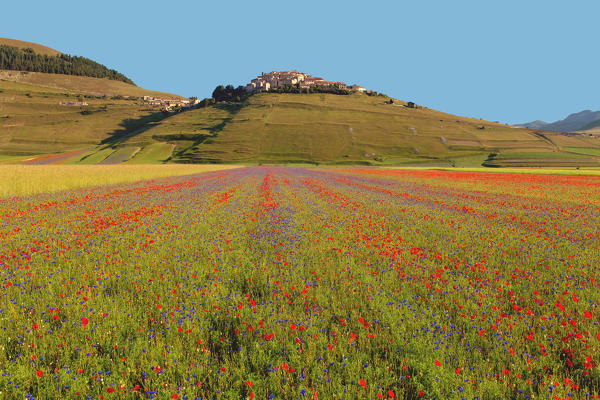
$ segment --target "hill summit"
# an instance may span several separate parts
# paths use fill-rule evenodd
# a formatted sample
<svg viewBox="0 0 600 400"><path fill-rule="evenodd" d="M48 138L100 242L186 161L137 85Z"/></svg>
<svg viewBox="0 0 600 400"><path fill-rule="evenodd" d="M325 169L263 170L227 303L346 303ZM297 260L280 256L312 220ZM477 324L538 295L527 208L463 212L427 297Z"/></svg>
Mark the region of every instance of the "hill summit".
<svg viewBox="0 0 600 400"><path fill-rule="evenodd" d="M18 48L23 49L32 49L35 53L43 55L56 56L63 54L56 50L40 44L13 39L5 38L0 38L0 45L9 46Z"/></svg>
<svg viewBox="0 0 600 400"><path fill-rule="evenodd" d="M287 86L295 86L302 89L307 89L319 87L326 88L345 89L349 89L356 92L363 92L367 90L359 85L352 85L350 86L343 82L329 81L319 77L314 77L308 74L293 70L291 71L273 71L269 73L263 73L245 86L246 92L251 92L270 91L274 89L283 88Z"/></svg>

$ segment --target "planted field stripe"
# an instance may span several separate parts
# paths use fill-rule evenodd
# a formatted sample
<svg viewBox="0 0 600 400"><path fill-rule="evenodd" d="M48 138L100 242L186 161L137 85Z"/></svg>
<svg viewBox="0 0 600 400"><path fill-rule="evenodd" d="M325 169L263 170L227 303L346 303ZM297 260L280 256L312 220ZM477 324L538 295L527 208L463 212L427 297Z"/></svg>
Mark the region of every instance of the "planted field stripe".
<svg viewBox="0 0 600 400"><path fill-rule="evenodd" d="M139 164L146 164L161 163L167 161L171 155L175 147L175 144L165 143L157 143L146 146L133 157L129 159L126 163Z"/></svg>
<svg viewBox="0 0 600 400"><path fill-rule="evenodd" d="M102 161L98 164L117 164L122 163L128 160L140 151L140 147L125 147L123 148L118 148Z"/></svg>
<svg viewBox="0 0 600 400"><path fill-rule="evenodd" d="M223 165L177 165L173 164L148 166L140 165L46 165L42 166L16 165L0 165L0 198L46 193L94 186L133 182L164 177L194 174L205 172L237 168L237 166Z"/></svg>

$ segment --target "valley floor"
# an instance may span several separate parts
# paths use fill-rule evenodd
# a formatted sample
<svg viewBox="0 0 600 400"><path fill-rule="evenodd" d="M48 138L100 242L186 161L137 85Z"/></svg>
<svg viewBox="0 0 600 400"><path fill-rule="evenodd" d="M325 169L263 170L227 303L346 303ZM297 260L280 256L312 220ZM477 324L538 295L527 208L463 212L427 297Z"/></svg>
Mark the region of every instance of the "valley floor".
<svg viewBox="0 0 600 400"><path fill-rule="evenodd" d="M600 394L599 266L600 252L600 177L358 168L317 169L270 167L250 167L0 200L0 369L0 391L9 398L183 398L188 399L273 398L374 399L406 398L587 398Z"/></svg>

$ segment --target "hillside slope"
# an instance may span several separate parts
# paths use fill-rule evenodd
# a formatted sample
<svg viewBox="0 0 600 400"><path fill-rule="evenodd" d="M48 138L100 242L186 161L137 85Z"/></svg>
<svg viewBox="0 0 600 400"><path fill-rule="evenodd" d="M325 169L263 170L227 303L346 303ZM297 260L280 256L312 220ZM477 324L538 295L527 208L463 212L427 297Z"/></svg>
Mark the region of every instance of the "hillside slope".
<svg viewBox="0 0 600 400"><path fill-rule="evenodd" d="M21 83L0 80L0 154L9 155L28 155L69 151L95 146L117 135L145 124L151 120L157 120L166 117L163 113L149 107L137 98L126 99L121 97L96 97L68 91ZM60 103L84 101L88 106L67 106ZM93 78L81 78L85 81Z"/></svg>
<svg viewBox="0 0 600 400"><path fill-rule="evenodd" d="M138 97L147 96L153 96L175 98L183 98L180 96L162 92L148 90L124 82L102 78L98 78L57 74L50 74L34 72L29 72L0 70L0 80L32 85L39 87L58 89L75 93L96 96L133 96Z"/></svg>
<svg viewBox="0 0 600 400"><path fill-rule="evenodd" d="M154 96L170 98L183 98L177 95L138 88L128 79L117 72L85 58L66 56L56 50L38 44L0 37L0 49L6 50L0 54L3 58L3 65L16 66L23 64L28 69L40 69L55 72L65 69L69 74L30 72L14 70L0 70L0 158L9 161L18 156L47 155L33 158L51 162L65 162L78 155L85 157L99 145L121 135L135 131L171 115L150 107L140 99L144 96ZM80 76L86 74L99 74L104 77ZM165 159L163 152L157 153ZM104 159L97 157L99 163Z"/></svg>
<svg viewBox="0 0 600 400"><path fill-rule="evenodd" d="M35 52L43 55L54 56L61 55L62 53L54 49L35 43L6 38L0 38L0 46L3 45L15 47L22 49L30 48Z"/></svg>
<svg viewBox="0 0 600 400"><path fill-rule="evenodd" d="M546 165L600 165L600 160L592 155L563 150L564 145L571 148L586 147L600 147L600 142L584 135L567 137L559 134L542 134L538 132L480 120L460 117L425 108L408 108L404 102L396 101L392 104L386 104L386 97L360 95L342 96L327 94L285 94L263 93L252 96L244 104L224 103L179 114L159 122L142 131L120 138L118 146L141 147L158 143L169 143L177 146L170 161L202 163L208 162L364 164L403 164L480 165L484 162L491 166Z"/></svg>

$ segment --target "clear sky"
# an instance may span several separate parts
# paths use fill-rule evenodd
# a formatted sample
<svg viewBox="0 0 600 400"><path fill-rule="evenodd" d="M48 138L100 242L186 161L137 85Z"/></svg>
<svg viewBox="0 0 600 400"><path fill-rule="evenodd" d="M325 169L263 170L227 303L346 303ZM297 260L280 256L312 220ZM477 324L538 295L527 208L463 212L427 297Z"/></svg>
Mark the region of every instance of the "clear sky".
<svg viewBox="0 0 600 400"><path fill-rule="evenodd" d="M97 1L36 0L3 2L1 10L0 36L40 43L69 54L85 56L124 73L142 87L190 96L209 97L217 84L243 85L260 73L273 70L294 69L331 80L355 83L391 96L455 114L513 123L540 119L550 122L585 109L600 110L600 54L598 50L600 1L596 0L403 0L341 1L193 0L162 1L112 0Z"/></svg>

